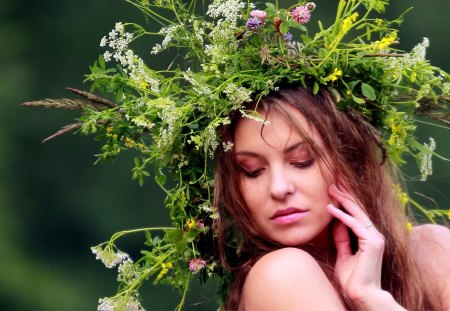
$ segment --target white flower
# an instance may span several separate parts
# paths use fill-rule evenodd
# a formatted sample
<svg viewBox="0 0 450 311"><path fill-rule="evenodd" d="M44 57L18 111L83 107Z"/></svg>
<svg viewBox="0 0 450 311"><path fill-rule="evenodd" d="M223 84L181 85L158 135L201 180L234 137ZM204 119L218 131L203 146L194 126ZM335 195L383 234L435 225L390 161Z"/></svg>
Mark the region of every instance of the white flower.
<svg viewBox="0 0 450 311"><path fill-rule="evenodd" d="M213 100L214 96L212 90L209 88L207 84L202 81L188 68L187 71L183 72L183 76L185 80L192 84L194 92L198 93L199 95L203 95L209 97Z"/></svg>
<svg viewBox="0 0 450 311"><path fill-rule="evenodd" d="M233 83L230 83L225 87L224 92L231 103L233 103L233 110L239 107L242 103L251 101L251 97L250 96L252 92L244 87L242 87L238 86Z"/></svg>
<svg viewBox="0 0 450 311"><path fill-rule="evenodd" d="M233 143L228 141L229 142L223 142L222 144L224 151L224 152L228 152L232 150L233 146Z"/></svg>
<svg viewBox="0 0 450 311"><path fill-rule="evenodd" d="M135 295L128 298L120 296L111 297L107 297L99 299L98 304L97 311L144 311L144 308L140 304L138 294L137 296L137 292ZM126 301L123 299L127 299Z"/></svg>
<svg viewBox="0 0 450 311"><path fill-rule="evenodd" d="M172 26L162 28L159 32L159 34L161 34L165 35L165 36L161 44L156 44L152 49L152 54L156 54L165 49L168 48L173 39L174 34L175 34L183 27L180 25L170 25Z"/></svg>
<svg viewBox="0 0 450 311"><path fill-rule="evenodd" d="M123 252L119 251L114 251L111 246L107 246L103 248L100 244L99 246L91 247L91 251L96 255L96 259L101 261L107 268L112 268L124 261L129 259L129 255Z"/></svg>
<svg viewBox="0 0 450 311"><path fill-rule="evenodd" d="M445 94L449 94L450 92L450 83L448 82L444 83L442 85L442 93Z"/></svg>
<svg viewBox="0 0 450 311"><path fill-rule="evenodd" d="M226 21L236 25L237 19L241 17L240 11L246 7L246 3L242 2L238 0L230 0L226 1L222 0L214 0L214 3L210 4L207 11L207 15L208 15L214 18L217 18L221 16L224 17Z"/></svg>
<svg viewBox="0 0 450 311"><path fill-rule="evenodd" d="M241 109L239 110L243 117L262 123L264 125L269 125L270 123L271 122L263 118L255 111L250 111L250 113L248 113L244 110Z"/></svg>
<svg viewBox="0 0 450 311"><path fill-rule="evenodd" d="M103 55L103 57L105 61L106 62L107 62L111 61L111 57L112 55L109 51L105 51Z"/></svg>
<svg viewBox="0 0 450 311"><path fill-rule="evenodd" d="M99 304L97 308L97 311L114 311L114 300L110 298L106 297L105 298L101 298L98 302Z"/></svg>
<svg viewBox="0 0 450 311"><path fill-rule="evenodd" d="M400 82L404 71L409 69L414 71L414 67L417 66L426 60L426 50L429 45L429 41L427 38L423 38L423 41L415 46L410 53L403 54L403 57L387 57L382 61L385 66L387 76L394 80ZM433 72L431 70L428 72L423 72L422 75L428 75L430 80L434 76ZM382 50L378 52L387 54L387 51ZM421 79L426 81L426 78Z"/></svg>
<svg viewBox="0 0 450 311"><path fill-rule="evenodd" d="M107 40L106 36L103 36L100 42L100 46L102 47L106 46L107 42Z"/></svg>
<svg viewBox="0 0 450 311"><path fill-rule="evenodd" d="M107 51L102 55L107 63L113 58L122 65L124 72L129 76L131 81L136 87L144 89L148 87L155 93L159 93L159 81L149 75L148 70L142 59L135 54L128 46L132 41L134 37L132 33L125 32L124 24L117 22L115 28L109 33L108 38L103 37L101 41L101 46L108 46L113 49L113 52Z"/></svg>
<svg viewBox="0 0 450 311"><path fill-rule="evenodd" d="M432 165L432 155L436 147L436 143L434 139L430 137L430 141L429 144L424 143L424 145L427 150L421 154L420 161L421 181L426 181L427 177L433 174Z"/></svg>

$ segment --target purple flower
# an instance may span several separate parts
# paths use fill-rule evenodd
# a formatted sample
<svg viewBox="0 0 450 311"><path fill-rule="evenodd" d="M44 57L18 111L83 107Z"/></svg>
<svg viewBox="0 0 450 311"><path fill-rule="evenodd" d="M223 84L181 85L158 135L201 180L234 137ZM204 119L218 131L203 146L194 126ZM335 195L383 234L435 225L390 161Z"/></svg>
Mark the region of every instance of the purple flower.
<svg viewBox="0 0 450 311"><path fill-rule="evenodd" d="M194 258L189 261L189 270L193 272L193 273L197 273L203 269L206 265L206 261L202 259L198 258Z"/></svg>
<svg viewBox="0 0 450 311"><path fill-rule="evenodd" d="M258 29L260 26L260 20L256 17L252 17L247 20L246 25L247 29L254 30L254 29Z"/></svg>
<svg viewBox="0 0 450 311"><path fill-rule="evenodd" d="M292 39L292 34L288 32L289 33L285 33L284 35L284 39L285 41L289 41L289 43Z"/></svg>
<svg viewBox="0 0 450 311"><path fill-rule="evenodd" d="M294 20L299 23L301 24L305 24L309 22L311 16L311 12L308 8L308 7L304 5L302 6L298 6L292 11L291 15L292 15Z"/></svg>

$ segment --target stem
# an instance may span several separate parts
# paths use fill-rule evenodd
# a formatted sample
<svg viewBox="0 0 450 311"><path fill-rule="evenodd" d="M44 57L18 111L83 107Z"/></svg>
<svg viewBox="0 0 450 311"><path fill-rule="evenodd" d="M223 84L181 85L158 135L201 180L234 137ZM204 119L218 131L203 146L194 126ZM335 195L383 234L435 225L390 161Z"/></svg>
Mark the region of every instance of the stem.
<svg viewBox="0 0 450 311"><path fill-rule="evenodd" d="M171 227L146 227L148 228L143 228L127 230L118 232L113 235L110 240L108 244L113 244L116 240L125 235L133 233L149 231L159 231L170 230L174 230L177 228Z"/></svg>
<svg viewBox="0 0 450 311"><path fill-rule="evenodd" d="M183 293L182 297L180 302L176 308L175 311L181 311L183 306L185 302L185 300L189 286L189 284L191 275L189 272L188 276L185 281Z"/></svg>
<svg viewBox="0 0 450 311"><path fill-rule="evenodd" d="M418 203L410 198L409 199L409 200L413 206L419 210L430 222L434 224L436 223L434 219L429 215L428 211L424 208Z"/></svg>

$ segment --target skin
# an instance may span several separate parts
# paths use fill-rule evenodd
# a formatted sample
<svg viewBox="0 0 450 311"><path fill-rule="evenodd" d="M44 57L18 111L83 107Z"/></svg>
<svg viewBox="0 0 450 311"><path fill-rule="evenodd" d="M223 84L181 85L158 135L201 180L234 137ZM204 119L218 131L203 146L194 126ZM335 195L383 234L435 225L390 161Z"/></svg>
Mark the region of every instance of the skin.
<svg viewBox="0 0 450 311"><path fill-rule="evenodd" d="M337 219L332 231L333 241L337 251L335 273L343 289L354 303L358 310L405 310L397 304L389 293L382 290L380 284L384 239L373 225L367 226L370 220L343 185L330 184L326 182L317 164L318 160L313 158L300 135L276 112L271 112L267 118L270 123L261 130L261 123L246 119L241 120L237 126L234 144L238 163L242 169L242 194L255 222L268 237L287 246L293 246L310 243L319 248L330 247L328 237L331 219ZM245 281L241 303L245 310L341 310L345 309L337 293L314 258L304 251L294 248L286 248L266 254L253 266ZM288 107L289 113L320 149L322 142L316 131L308 125L302 114L292 107ZM353 231L359 240L359 249L355 254L351 253L349 236L347 228ZM291 216L285 217L282 211L281 221L275 221L278 210L285 211L290 208L301 211L301 217ZM334 207L341 206L343 210Z"/></svg>
<svg viewBox="0 0 450 311"><path fill-rule="evenodd" d="M411 246L416 252L419 265L424 271L423 275L427 284L430 284L436 292L440 294L442 310L450 310L450 262L449 258L450 254L450 231L448 228L441 226L429 224L415 227L414 227L411 233Z"/></svg>
<svg viewBox="0 0 450 311"><path fill-rule="evenodd" d="M330 202L330 198L327 194L328 184L322 175L317 161L312 155L303 138L278 114L269 115L270 125L263 127L261 134L261 123L248 119L241 120L237 127L234 145L238 162L241 168L242 178L242 193L255 221L268 237L287 246L293 246L312 241L324 247L328 236L328 226L332 218L326 207ZM307 126L303 116L298 113L297 117L305 127L307 134L316 139L318 144L322 144L316 132ZM289 207L297 212L284 217L273 217L277 211L289 212Z"/></svg>

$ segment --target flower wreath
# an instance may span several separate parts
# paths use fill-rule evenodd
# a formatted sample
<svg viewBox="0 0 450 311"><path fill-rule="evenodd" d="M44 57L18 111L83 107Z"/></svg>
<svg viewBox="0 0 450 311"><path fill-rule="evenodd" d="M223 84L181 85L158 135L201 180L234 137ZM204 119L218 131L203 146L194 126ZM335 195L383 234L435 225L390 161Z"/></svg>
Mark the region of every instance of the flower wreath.
<svg viewBox="0 0 450 311"><path fill-rule="evenodd" d="M229 122L229 112L239 110L242 116L264 122L257 112L243 109L246 102L259 100L284 82L309 85L315 93L321 88L327 88L334 97L339 108L356 111L361 120L380 132L385 153L398 164L402 164L407 153L417 160L423 181L432 172L430 161L435 148L435 140L421 145L414 136L417 114L424 114L449 126L448 104L450 97L450 79L446 72L429 64L425 57L428 40L424 40L408 53L395 49L398 38L397 26L402 22L403 15L391 21L381 17L389 0L339 0L334 23L327 26L318 21L318 32L310 34L306 26L319 10L313 2L299 3L288 8L280 8L277 1L260 8L239 0L214 0L207 6L205 15L195 14L203 10L197 1L167 0L126 0L162 26L158 32L150 32L135 23L119 23L99 44L107 49L91 67L85 81L91 82L91 92L100 91L106 98L71 88L81 99L44 100L24 103L28 105L71 109L82 108L83 112L77 123L68 125L47 139L75 129L82 134L98 136L105 141L97 160L101 161L116 157L126 149L135 149L139 155L134 161L132 177L142 184L151 164L156 182L166 193L165 207L169 208L173 226L166 228L147 228L118 232L108 241L91 249L108 268L118 266L119 291L115 296L100 299L98 310L143 310L138 293L140 286L152 276L154 283L165 283L181 291L182 298L176 310L182 309L191 279L196 273L202 282L215 274L226 283L226 272L222 269L217 255L205 246L205 241L213 235L212 224L217 215L212 202L213 184L212 159L217 148L232 149L232 143L221 141L215 129ZM151 54L175 51L176 57L167 69L151 69L129 46L135 40L150 35L160 36L164 39L153 47ZM136 232L145 232L146 242L141 258L134 261L125 253L117 249L115 243L121 236ZM431 221L449 211L424 211ZM164 232L163 237L150 234L155 230ZM108 62L117 66L107 67Z"/></svg>

